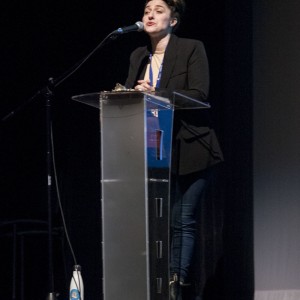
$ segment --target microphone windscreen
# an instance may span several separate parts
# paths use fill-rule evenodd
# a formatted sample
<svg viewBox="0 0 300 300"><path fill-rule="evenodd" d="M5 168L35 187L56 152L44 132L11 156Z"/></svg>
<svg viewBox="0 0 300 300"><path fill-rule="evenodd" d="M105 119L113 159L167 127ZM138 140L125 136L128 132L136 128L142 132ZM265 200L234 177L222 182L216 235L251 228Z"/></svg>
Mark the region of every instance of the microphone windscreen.
<svg viewBox="0 0 300 300"><path fill-rule="evenodd" d="M143 22L139 21L138 20L135 24L138 26L138 30L136 31L140 31L139 32L144 30L144 26Z"/></svg>

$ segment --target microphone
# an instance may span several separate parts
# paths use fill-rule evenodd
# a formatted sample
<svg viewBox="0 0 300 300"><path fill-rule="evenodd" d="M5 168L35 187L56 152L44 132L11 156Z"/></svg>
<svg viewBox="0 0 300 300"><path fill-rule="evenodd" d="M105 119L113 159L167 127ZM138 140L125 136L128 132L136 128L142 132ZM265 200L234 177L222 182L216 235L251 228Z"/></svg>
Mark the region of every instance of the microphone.
<svg viewBox="0 0 300 300"><path fill-rule="evenodd" d="M117 30L113 31L113 34L122 34L134 31L138 31L139 32L143 31L144 27L144 26L143 22L139 21L137 22L133 25L131 25L126 27L118 28Z"/></svg>

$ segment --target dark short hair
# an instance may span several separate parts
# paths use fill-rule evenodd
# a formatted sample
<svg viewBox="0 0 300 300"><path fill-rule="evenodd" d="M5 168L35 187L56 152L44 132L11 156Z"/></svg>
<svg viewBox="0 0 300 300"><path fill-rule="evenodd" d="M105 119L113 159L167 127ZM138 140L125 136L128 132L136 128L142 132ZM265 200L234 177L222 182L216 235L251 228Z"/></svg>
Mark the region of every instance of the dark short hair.
<svg viewBox="0 0 300 300"><path fill-rule="evenodd" d="M170 8L172 17L177 19L177 23L173 30L178 27L181 21L181 19L184 13L186 5L184 0L163 0L167 5ZM152 0L146 0L146 4L151 1Z"/></svg>

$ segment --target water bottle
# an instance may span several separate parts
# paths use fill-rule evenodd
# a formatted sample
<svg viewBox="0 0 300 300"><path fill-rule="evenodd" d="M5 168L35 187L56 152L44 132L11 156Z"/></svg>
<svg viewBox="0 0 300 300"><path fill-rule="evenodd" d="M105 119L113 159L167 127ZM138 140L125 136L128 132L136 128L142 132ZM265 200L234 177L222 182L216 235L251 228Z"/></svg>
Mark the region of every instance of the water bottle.
<svg viewBox="0 0 300 300"><path fill-rule="evenodd" d="M73 274L70 285L70 289L69 300L84 300L84 287L82 278L81 273L81 266L79 265L74 265L73 270Z"/></svg>

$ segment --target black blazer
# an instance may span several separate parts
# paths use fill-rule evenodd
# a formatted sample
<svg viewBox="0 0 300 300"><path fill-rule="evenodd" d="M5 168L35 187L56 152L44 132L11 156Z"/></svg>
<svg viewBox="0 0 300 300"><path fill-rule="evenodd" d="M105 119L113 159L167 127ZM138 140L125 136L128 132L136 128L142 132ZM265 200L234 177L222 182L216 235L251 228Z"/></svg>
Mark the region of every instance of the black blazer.
<svg viewBox="0 0 300 300"><path fill-rule="evenodd" d="M173 137L173 171L175 171L180 175L184 175L203 170L223 160L223 156L216 135L210 124L209 109L202 109L200 110L175 110ZM180 38L174 35L171 35L164 57L160 86L157 90L161 93L165 93L168 98L176 91L202 101L207 101L209 86L209 76L208 63L204 46L202 42L196 40ZM128 77L125 84L126 88L132 88L137 84L137 80L144 78L146 67L149 59L150 47L138 47L131 55Z"/></svg>

